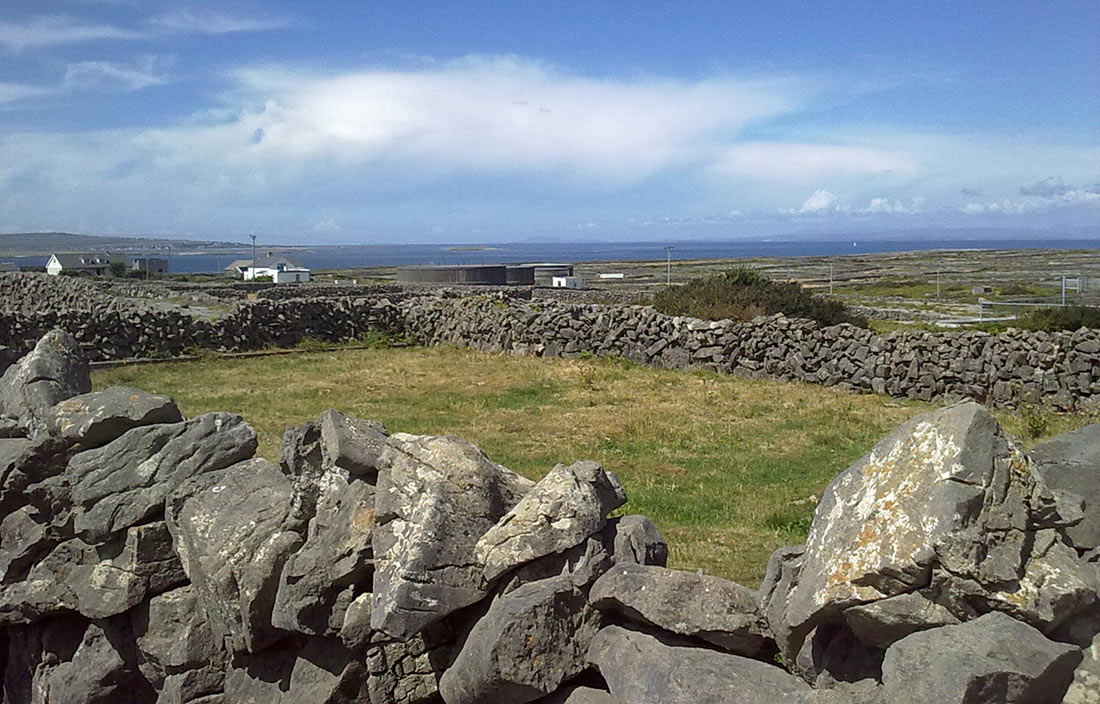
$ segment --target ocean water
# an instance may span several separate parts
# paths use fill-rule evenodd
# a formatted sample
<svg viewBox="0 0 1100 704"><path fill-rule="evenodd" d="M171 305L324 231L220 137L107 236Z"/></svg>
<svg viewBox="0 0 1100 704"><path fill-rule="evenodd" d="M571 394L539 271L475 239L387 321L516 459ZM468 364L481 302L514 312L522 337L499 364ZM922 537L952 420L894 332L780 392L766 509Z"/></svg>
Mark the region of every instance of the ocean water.
<svg viewBox="0 0 1100 704"><path fill-rule="evenodd" d="M488 264L534 262L641 261L664 260L668 255L665 248L670 243L672 260L763 257L846 255L943 249L1076 249L1100 247L1100 241L1076 239L1005 239L879 240L870 239L853 241L820 240L780 241L720 241L567 243L513 243L486 245L379 245L321 246L295 251L288 256L315 270L408 265ZM175 273L218 273L236 259L248 259L252 253L246 248L231 252L171 255L171 270ZM15 258L18 265L43 266L47 257Z"/></svg>

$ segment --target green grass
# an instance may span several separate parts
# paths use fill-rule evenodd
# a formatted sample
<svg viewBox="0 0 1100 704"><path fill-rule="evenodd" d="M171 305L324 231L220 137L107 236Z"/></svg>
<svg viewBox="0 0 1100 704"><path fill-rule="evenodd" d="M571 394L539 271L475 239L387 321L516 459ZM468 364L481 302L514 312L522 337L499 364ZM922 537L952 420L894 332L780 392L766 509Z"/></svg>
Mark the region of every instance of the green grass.
<svg viewBox="0 0 1100 704"><path fill-rule="evenodd" d="M258 432L261 455L275 459L283 431L333 407L355 416L382 420L390 430L424 434L456 434L473 440L494 460L537 480L556 463L592 458L618 474L630 496L625 511L654 517L670 545L670 565L683 569L699 569L755 587L773 548L803 541L817 497L828 482L900 422L933 406L870 395L855 395L806 384L744 380L729 376L649 369L618 360L555 360L487 355L456 348L415 348L317 352L239 360L207 359L187 363L123 367L95 373L95 387L123 384L173 396L187 416L220 409L243 414ZM1057 417L1048 424L1051 433L1083 424L1082 419Z"/></svg>

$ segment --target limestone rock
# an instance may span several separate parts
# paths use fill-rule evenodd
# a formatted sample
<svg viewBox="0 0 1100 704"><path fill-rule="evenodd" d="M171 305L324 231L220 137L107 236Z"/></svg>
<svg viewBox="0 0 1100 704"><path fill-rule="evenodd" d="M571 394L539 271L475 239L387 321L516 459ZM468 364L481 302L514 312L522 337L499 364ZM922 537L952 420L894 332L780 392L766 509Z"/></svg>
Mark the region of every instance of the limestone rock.
<svg viewBox="0 0 1100 704"><path fill-rule="evenodd" d="M537 704L619 704L621 703L608 692L583 686L565 688L543 699L538 700Z"/></svg>
<svg viewBox="0 0 1100 704"><path fill-rule="evenodd" d="M167 500L167 520L177 552L190 580L199 596L211 628L230 650L256 652L279 639L281 634L271 625L271 614L282 569L288 559L301 546L304 527L295 517L294 494L291 480L274 465L263 459L253 459L222 470L198 475L180 485Z"/></svg>
<svg viewBox="0 0 1100 704"><path fill-rule="evenodd" d="M44 422L51 435L86 449L98 447L114 440L132 428L148 425L181 422L183 418L174 402L167 396L150 394L133 388L119 386L74 397L60 402L46 412Z"/></svg>
<svg viewBox="0 0 1100 704"><path fill-rule="evenodd" d="M283 567L271 622L277 627L310 635L338 635L344 623L345 612L357 594L370 589L371 577L372 538L374 518L374 487L361 480L349 480L345 470L334 467L321 474L315 514L310 521L305 542Z"/></svg>
<svg viewBox="0 0 1100 704"><path fill-rule="evenodd" d="M602 624L599 614L589 606L584 592L578 589L567 574L523 585L495 599L484 616L474 625L454 662L440 680L440 692L446 704L477 704L490 701L502 704L524 704L554 691L563 683L585 670L588 645Z"/></svg>
<svg viewBox="0 0 1100 704"><path fill-rule="evenodd" d="M612 610L637 623L654 626L679 635L700 638L727 650L749 656L756 656L771 641L765 621L758 611L756 593L736 583L710 576L643 565L619 564L609 570L592 585L590 598L595 608Z"/></svg>
<svg viewBox="0 0 1100 704"><path fill-rule="evenodd" d="M349 417L332 408L321 413L318 422L320 426L322 458L326 464L345 470L350 474L370 479L377 473L380 456L385 447L388 434L383 424L378 421Z"/></svg>
<svg viewBox="0 0 1100 704"><path fill-rule="evenodd" d="M625 503L625 493L615 476L594 462L578 462L570 466L557 465L524 496L522 500L481 537L475 548L476 558L485 565L485 578L491 581L513 568L540 557L564 551L579 544L586 538L602 529L606 522L607 513Z"/></svg>
<svg viewBox="0 0 1100 704"><path fill-rule="evenodd" d="M140 667L144 676L160 690L168 677L190 671L210 668L217 673L224 667L221 647L207 623L196 593L190 584L157 596L142 604L132 614L132 626L137 648L142 657ZM220 691L222 686L218 683L205 689ZM177 688L184 683L178 681Z"/></svg>
<svg viewBox="0 0 1100 704"><path fill-rule="evenodd" d="M1083 658L1074 671L1072 681L1061 704L1094 704L1100 700L1100 632L1098 632L1091 642L1082 652Z"/></svg>
<svg viewBox="0 0 1100 704"><path fill-rule="evenodd" d="M589 650L588 661L597 667L609 686L611 694L620 702L635 704L722 704L735 701L741 704L805 704L811 691L808 685L778 667L754 659L674 642L664 642L655 636L610 625L596 635Z"/></svg>
<svg viewBox="0 0 1100 704"><path fill-rule="evenodd" d="M399 704L439 704L439 678L452 659L451 649L456 636L446 620L427 627L404 641L399 641L379 631L373 634L366 661L369 672L368 688L369 701Z"/></svg>
<svg viewBox="0 0 1100 704"><path fill-rule="evenodd" d="M798 573L786 592L773 592L767 607L769 623L786 657L793 657L809 632L817 625L834 619L843 609L930 587L935 572L941 579L936 600L954 612L966 613L976 589L988 595L988 608L1003 609L1037 624L1054 625L1046 611L1055 603L1072 607L1058 617L1064 617L1096 600L1079 568L1065 563L1050 540L1037 539L1037 531L1066 525L1051 492L1029 468L1025 455L979 404L964 403L919 416L905 423L831 483L816 510L803 555L798 560ZM1070 572L1053 577L1060 568Z"/></svg>
<svg viewBox="0 0 1100 704"><path fill-rule="evenodd" d="M615 561L646 565L654 565L664 567L667 563L668 547L654 521L646 516L636 515L628 515L611 519L608 524L613 526L614 538L612 551Z"/></svg>
<svg viewBox="0 0 1100 704"><path fill-rule="evenodd" d="M307 638L303 640L292 640L272 646L259 653L238 655L227 673L225 683L225 700L234 704L355 704L368 701L366 687L367 674L364 666L353 658L351 653L336 642L320 638Z"/></svg>
<svg viewBox="0 0 1100 704"><path fill-rule="evenodd" d="M531 487L531 482L487 459L474 445L458 438L396 434L390 437L382 456L376 496L376 527L372 538L375 563L371 626L401 640L459 609L478 601L488 593L481 564L476 560L474 548L479 538L516 504Z"/></svg>
<svg viewBox="0 0 1100 704"><path fill-rule="evenodd" d="M860 606L852 607L844 612L845 621L856 637L871 647L884 648L912 633L940 626L958 624L959 620L949 610L917 593L908 593Z"/></svg>
<svg viewBox="0 0 1100 704"><path fill-rule="evenodd" d="M967 623L915 633L897 642L887 651L883 666L884 695L891 704L926 704L931 701L946 704L975 704L994 701L1004 704L1047 704L1060 701L1071 681L1075 666L1082 660L1078 648L1048 640L1033 628L1001 613L993 612Z"/></svg>
<svg viewBox="0 0 1100 704"><path fill-rule="evenodd" d="M79 453L71 459L65 473L76 509L74 526L79 535L90 541L104 540L127 527L160 517L163 509L165 497L189 477L221 469L251 457L256 449L255 432L240 416L224 413L210 413L184 422L134 428L105 446Z"/></svg>
<svg viewBox="0 0 1100 704"><path fill-rule="evenodd" d="M1084 498L1086 507L1083 519L1079 524L1065 528L1065 533L1073 545L1080 550L1088 550L1100 546L1100 424L1094 424L1049 440L1033 448L1029 453L1033 468L1052 489L1071 492Z"/></svg>
<svg viewBox="0 0 1100 704"><path fill-rule="evenodd" d="M59 330L52 330L40 339L32 351L6 370L0 380L0 414L19 419L20 424L33 435L46 430L45 417L55 404L91 390L90 373L87 361L77 342L69 333Z"/></svg>

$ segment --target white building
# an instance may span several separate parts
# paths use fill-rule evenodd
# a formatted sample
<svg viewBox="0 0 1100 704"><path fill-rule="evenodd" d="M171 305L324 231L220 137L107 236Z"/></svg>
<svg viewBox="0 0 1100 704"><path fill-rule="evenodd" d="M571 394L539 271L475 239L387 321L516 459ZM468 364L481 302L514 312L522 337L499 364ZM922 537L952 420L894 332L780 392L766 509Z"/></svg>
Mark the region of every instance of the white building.
<svg viewBox="0 0 1100 704"><path fill-rule="evenodd" d="M583 280L581 277L573 276L554 276L552 279L552 287L559 288L564 288L579 289L583 288Z"/></svg>
<svg viewBox="0 0 1100 704"><path fill-rule="evenodd" d="M300 266L288 265L284 263L278 263L272 266L246 266L243 271L243 280L252 281L259 279L269 279L276 284L293 283L304 283L310 281L310 270Z"/></svg>
<svg viewBox="0 0 1100 704"><path fill-rule="evenodd" d="M65 271L88 275L105 275L109 272L111 264L116 261L120 261L126 266L125 260L108 254L52 254L46 265L46 270L49 275L56 276Z"/></svg>

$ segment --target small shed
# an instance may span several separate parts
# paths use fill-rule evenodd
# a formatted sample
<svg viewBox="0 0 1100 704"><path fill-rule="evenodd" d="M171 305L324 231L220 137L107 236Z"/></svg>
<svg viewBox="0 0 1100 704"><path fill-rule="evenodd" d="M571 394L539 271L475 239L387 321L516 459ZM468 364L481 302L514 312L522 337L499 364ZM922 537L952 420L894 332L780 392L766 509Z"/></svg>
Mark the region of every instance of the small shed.
<svg viewBox="0 0 1100 704"><path fill-rule="evenodd" d="M573 276L554 276L552 279L552 287L557 288L562 288L579 289L583 288L583 281L581 277Z"/></svg>

